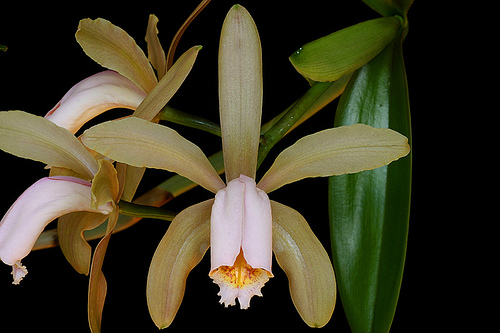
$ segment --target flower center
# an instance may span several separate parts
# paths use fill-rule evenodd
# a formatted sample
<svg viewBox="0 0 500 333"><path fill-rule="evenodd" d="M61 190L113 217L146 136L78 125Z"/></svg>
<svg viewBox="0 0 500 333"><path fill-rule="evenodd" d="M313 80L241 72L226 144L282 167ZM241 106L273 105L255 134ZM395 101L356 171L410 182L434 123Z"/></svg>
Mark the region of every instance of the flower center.
<svg viewBox="0 0 500 333"><path fill-rule="evenodd" d="M209 274L215 283L219 285L220 289L219 296L221 296L220 303L224 303L226 307L230 305L235 305L235 299L238 298L241 308L244 309L248 308L251 297L255 295L262 296L261 291L260 290L272 275L264 269L251 267L246 261L243 255L243 251L240 252L232 266L221 266Z"/></svg>

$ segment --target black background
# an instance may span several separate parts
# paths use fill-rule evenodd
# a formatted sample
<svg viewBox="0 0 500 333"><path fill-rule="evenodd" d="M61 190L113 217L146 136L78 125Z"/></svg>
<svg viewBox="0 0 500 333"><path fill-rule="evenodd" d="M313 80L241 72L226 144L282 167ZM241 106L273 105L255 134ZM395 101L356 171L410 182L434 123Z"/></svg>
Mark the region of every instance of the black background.
<svg viewBox="0 0 500 333"><path fill-rule="evenodd" d="M7 53L0 53L0 110L22 110L42 116L56 104L66 91L79 81L104 69L84 54L74 37L80 19L102 17L127 31L145 51L146 45L144 39L149 13L155 13L159 19L160 38L166 51L174 34L199 1L167 1L157 2L89 4L67 3L68 9L58 5L13 3L3 10L0 25L0 43L9 46ZM360 1L242 1L252 15L261 35L264 64L264 122L283 110L307 90L308 84L292 67L287 58L305 43L353 24L380 16ZM88 332L86 305L88 277L75 273L58 248L32 252L23 261L30 272L18 287L11 285L10 267L0 264L0 291L3 322L16 323L18 331L27 332L37 328L58 332ZM417 304L432 302L426 298L428 279L422 248L429 242L420 194L423 186L420 160L425 151L418 142L422 136L423 102L421 98L426 92L424 64L428 59L428 54L423 52L429 20L420 0L409 11L410 31L404 45L413 120L414 181L407 261L399 303L391 332L405 332L411 329L425 329L432 320L432 310ZM236 307L225 308L218 303L218 288L207 275L210 264L207 256L190 274L183 303L169 330L175 332L185 328L216 329L262 328L266 331L291 328L297 330L308 329L296 311L290 298L286 276L274 261L273 270L274 276L263 289L264 298L254 297L248 310L243 311ZM114 235L111 239L103 269L108 282L108 292L102 322L103 332L157 332L149 316L145 298L146 279L149 263L157 245L167 228L166 222L144 220L132 228ZM223 20L233 1L214 0L189 27L178 47L177 56L193 45L204 45L193 70L170 104L182 110L203 116L218 123L217 62L218 39ZM302 180L274 192L269 196L300 211L329 252L330 248L327 206L327 179ZM22 159L0 152L0 166L4 181L1 192L0 212L5 212L20 194L35 181L48 174L40 163ZM336 105L335 101L279 143L259 171L258 178L278 153L304 135L332 126ZM220 139L204 133L172 125L180 133L197 144L209 155L221 149ZM166 208L179 210L212 196L208 191L198 188L168 204ZM338 332L350 332L339 298L333 317L324 330ZM170 175L163 171L149 170L140 188L140 194ZM129 114L129 110L116 110L109 113L113 117Z"/></svg>

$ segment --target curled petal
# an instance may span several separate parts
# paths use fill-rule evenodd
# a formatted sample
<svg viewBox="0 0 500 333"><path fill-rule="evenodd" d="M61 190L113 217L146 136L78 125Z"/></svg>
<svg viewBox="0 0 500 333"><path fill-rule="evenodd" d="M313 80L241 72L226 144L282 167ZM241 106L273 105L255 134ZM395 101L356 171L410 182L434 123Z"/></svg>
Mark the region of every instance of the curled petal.
<svg viewBox="0 0 500 333"><path fill-rule="evenodd" d="M210 244L210 220L211 208L214 200L211 199L189 207L176 216L158 246L152 259L147 282L147 297L149 312L155 324L160 328L166 328L171 324L181 304L185 289L187 276L190 272L202 259Z"/></svg>
<svg viewBox="0 0 500 333"><path fill-rule="evenodd" d="M12 266L13 284L17 285L18 284L19 284L21 280L25 277L28 272L25 266L22 265L20 261L18 261L13 265Z"/></svg>
<svg viewBox="0 0 500 333"><path fill-rule="evenodd" d="M154 14L150 14L148 24L145 40L147 41L148 59L155 69L156 69L159 80L165 75L167 66L166 63L166 56L158 37L159 32L157 26L159 20Z"/></svg>
<svg viewBox="0 0 500 333"><path fill-rule="evenodd" d="M91 207L91 184L78 178L61 176L43 178L27 189L16 201L11 207L0 222L0 259L9 266L17 263L20 268L20 260L28 254L46 225L58 217L74 211L89 211L107 214L112 210L108 205L96 210Z"/></svg>
<svg viewBox="0 0 500 333"><path fill-rule="evenodd" d="M290 291L293 303L305 323L312 327L321 327L327 324L333 313L336 300L336 282L331 261L325 249L310 228L307 222L301 214L289 207L276 202L271 201L273 217L273 249L277 262L287 275L289 282Z"/></svg>
<svg viewBox="0 0 500 333"><path fill-rule="evenodd" d="M393 130L386 128L375 128L362 124L357 124L350 126L345 126L324 130L301 138L297 142L280 153L273 164L257 185L268 193L284 185L309 177L321 177L353 173L376 168L390 163L408 154L410 150L407 137Z"/></svg>
<svg viewBox="0 0 500 333"><path fill-rule="evenodd" d="M146 96L146 94L130 80L116 72L108 70L98 73L79 82L68 91L52 110L48 112L45 118L53 122L59 126L67 129L74 134L89 120L104 112L113 108L125 108L135 110Z"/></svg>
<svg viewBox="0 0 500 333"><path fill-rule="evenodd" d="M66 259L78 273L88 275L90 271L92 248L87 241L84 234L84 231L94 229L103 223L109 216L98 213L86 212L74 212L60 217L57 223L57 236L60 248Z"/></svg>
<svg viewBox="0 0 500 333"><path fill-rule="evenodd" d="M211 225L211 270L210 275L220 287L221 304L234 305L237 297L241 308L249 307L250 298L254 295L262 296L260 290L269 277L273 276L271 272L272 254L272 222L270 202L265 192L257 188L254 179L241 174L240 177L232 180L225 189L218 191L212 208Z"/></svg>

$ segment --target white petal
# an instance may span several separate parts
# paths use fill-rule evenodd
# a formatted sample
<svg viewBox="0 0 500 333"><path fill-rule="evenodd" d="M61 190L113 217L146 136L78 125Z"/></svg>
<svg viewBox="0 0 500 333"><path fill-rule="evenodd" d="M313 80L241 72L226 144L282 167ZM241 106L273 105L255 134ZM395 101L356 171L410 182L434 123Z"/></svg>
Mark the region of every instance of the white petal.
<svg viewBox="0 0 500 333"><path fill-rule="evenodd" d="M11 207L0 222L0 260L9 265L14 265L28 254L46 225L56 218L73 211L90 211L104 213L109 213L108 209L101 211L91 209L91 184L78 178L59 176L42 178L26 190Z"/></svg>
<svg viewBox="0 0 500 333"><path fill-rule="evenodd" d="M251 178L241 174L240 177L230 181L226 188L218 191L212 208L211 223L211 271L221 266L232 266L241 250L247 263L254 268L262 268L271 273L272 253L272 219L270 202L266 193L256 187L255 181Z"/></svg>
<svg viewBox="0 0 500 333"><path fill-rule="evenodd" d="M98 73L79 82L68 91L54 108L48 112L45 118L53 122L59 126L67 129L74 134L88 121L100 114L113 108L125 108L135 110L147 95L130 80L116 72L108 70Z"/></svg>
<svg viewBox="0 0 500 333"><path fill-rule="evenodd" d="M23 278L25 277L28 272L25 266L22 265L20 261L18 261L12 266L13 284L18 285Z"/></svg>
<svg viewBox="0 0 500 333"><path fill-rule="evenodd" d="M243 227L244 210L243 201L244 184L239 181L239 179L235 179L229 183L227 187L217 192L214 203L212 207L210 231L211 253L211 271L221 266L232 266L241 250Z"/></svg>
<svg viewBox="0 0 500 333"><path fill-rule="evenodd" d="M272 255L272 218L270 201L266 193L256 187L255 181L251 178L241 175L239 181L245 184L244 201L244 218L243 231L242 248L244 256L249 265L255 268L261 268L271 273Z"/></svg>
<svg viewBox="0 0 500 333"><path fill-rule="evenodd" d="M271 271L272 257L272 219L270 202L265 192L257 188L254 179L241 174L240 177L230 181L226 189L220 190L217 194L212 208L211 221L211 271L209 275L220 288L221 302L227 306L236 304L234 299L238 298L241 309L249 308L250 299L255 295L262 296L261 289L272 275Z"/></svg>

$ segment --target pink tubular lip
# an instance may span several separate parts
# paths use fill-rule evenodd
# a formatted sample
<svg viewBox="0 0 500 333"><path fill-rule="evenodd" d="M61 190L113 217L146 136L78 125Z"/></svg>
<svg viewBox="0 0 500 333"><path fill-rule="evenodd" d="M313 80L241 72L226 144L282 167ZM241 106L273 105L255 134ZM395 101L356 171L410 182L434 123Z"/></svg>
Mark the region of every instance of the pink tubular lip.
<svg viewBox="0 0 500 333"><path fill-rule="evenodd" d="M82 179L76 177L66 176L50 176L52 177L47 177L48 179L53 180L61 180L68 181L86 186L91 187L91 183Z"/></svg>

